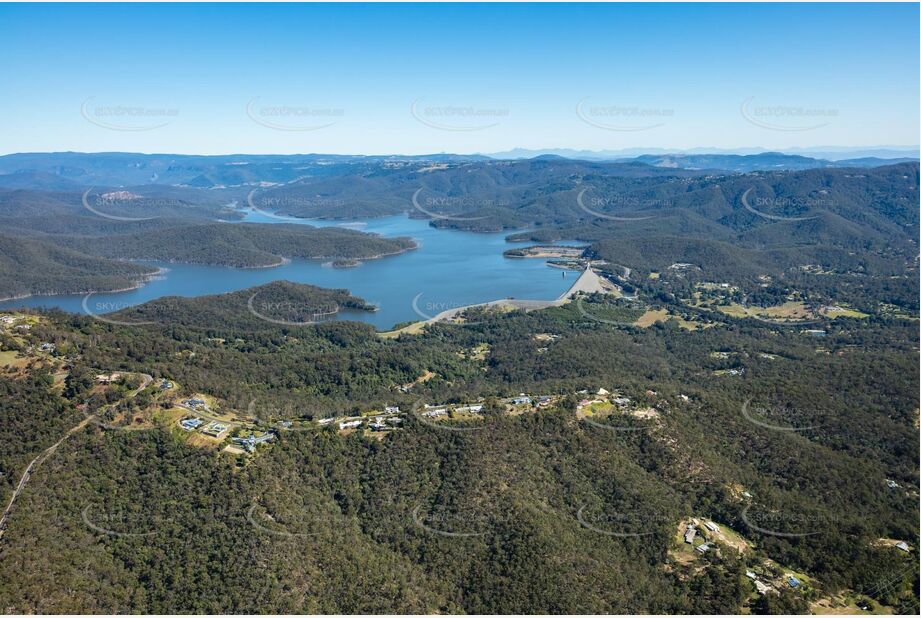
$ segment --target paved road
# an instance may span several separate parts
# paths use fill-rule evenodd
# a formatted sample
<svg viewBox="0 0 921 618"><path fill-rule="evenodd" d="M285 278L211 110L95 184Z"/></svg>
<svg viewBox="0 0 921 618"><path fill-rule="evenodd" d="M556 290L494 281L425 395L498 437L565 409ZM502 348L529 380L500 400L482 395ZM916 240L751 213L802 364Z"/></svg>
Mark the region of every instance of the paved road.
<svg viewBox="0 0 921 618"><path fill-rule="evenodd" d="M63 437L40 454L29 463L14 491L0 519L0 539L4 534L7 520L17 499L30 479L34 470L52 455L62 443L66 441L70 436L80 431L88 424L96 420L96 415L90 415L68 431ZM140 374L142 378L142 385L137 389L129 394L130 399L134 397L150 384L152 376L145 374Z"/></svg>

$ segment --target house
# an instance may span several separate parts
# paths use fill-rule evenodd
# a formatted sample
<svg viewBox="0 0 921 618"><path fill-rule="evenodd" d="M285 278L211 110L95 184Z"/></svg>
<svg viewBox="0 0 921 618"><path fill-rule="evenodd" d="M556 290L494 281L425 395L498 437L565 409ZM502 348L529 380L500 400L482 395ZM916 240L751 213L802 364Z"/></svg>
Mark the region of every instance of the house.
<svg viewBox="0 0 921 618"><path fill-rule="evenodd" d="M597 390L596 394L599 396L605 396L610 394L610 392L602 387Z"/></svg>
<svg viewBox="0 0 921 618"><path fill-rule="evenodd" d="M686 402L690 401L690 399L687 395L683 394L679 394L679 398L683 401Z"/></svg>
<svg viewBox="0 0 921 618"><path fill-rule="evenodd" d="M798 588L801 584L802 583L799 579L792 575L787 576L787 582L790 587L793 588Z"/></svg>
<svg viewBox="0 0 921 618"><path fill-rule="evenodd" d="M448 412L446 408L436 408L422 413L422 416L432 418L434 418L442 416L446 416Z"/></svg>
<svg viewBox="0 0 921 618"><path fill-rule="evenodd" d="M273 440L275 436L273 433L267 433L257 438L254 433L250 433L250 436L234 438L231 441L244 447L247 451L251 453L255 451L257 445L263 443Z"/></svg>
<svg viewBox="0 0 921 618"><path fill-rule="evenodd" d="M202 419L189 417L184 419L179 422L180 426L186 431L192 431L202 425L204 421Z"/></svg>
<svg viewBox="0 0 921 618"><path fill-rule="evenodd" d="M630 398L626 397L617 397L613 399L612 398L612 402L620 407L625 407L631 403Z"/></svg>
<svg viewBox="0 0 921 618"><path fill-rule="evenodd" d="M160 383L159 388L162 390L167 390L172 388L173 386L172 382L168 380L165 379Z"/></svg>
<svg viewBox="0 0 921 618"><path fill-rule="evenodd" d="M746 576L747 577L753 580L757 580L757 576L753 571L747 570L745 574Z"/></svg>
<svg viewBox="0 0 921 618"><path fill-rule="evenodd" d="M705 527L712 532L718 532L719 528L714 522L710 521L707 521L703 523Z"/></svg>
<svg viewBox="0 0 921 618"><path fill-rule="evenodd" d="M368 425L371 431L383 431L389 429L388 425L380 421L376 421Z"/></svg>
<svg viewBox="0 0 921 618"><path fill-rule="evenodd" d="M229 428L226 424L213 421L200 430L202 434L217 438L223 437L227 432Z"/></svg>
<svg viewBox="0 0 921 618"><path fill-rule="evenodd" d="M711 547L711 543L703 543L695 548L695 552L696 551L702 554L706 553Z"/></svg>
<svg viewBox="0 0 921 618"><path fill-rule="evenodd" d="M898 483L893 480L887 478L886 483L886 484L889 489L894 489L899 487Z"/></svg>
<svg viewBox="0 0 921 618"><path fill-rule="evenodd" d="M40 352L41 351L48 352L53 352L55 349L55 344L45 342L47 343L42 343L39 347Z"/></svg>
<svg viewBox="0 0 921 618"><path fill-rule="evenodd" d="M466 413L479 413L483 410L484 406L481 404L472 404L455 408L455 412Z"/></svg>
<svg viewBox="0 0 921 618"><path fill-rule="evenodd" d="M537 405L540 407L544 407L551 404L553 399L549 396L540 396L539 398L538 396L538 401Z"/></svg>
<svg viewBox="0 0 921 618"><path fill-rule="evenodd" d="M206 403L204 400L197 398L189 398L191 399L184 400L180 403L183 405L190 408L206 407Z"/></svg>
<svg viewBox="0 0 921 618"><path fill-rule="evenodd" d="M900 541L894 546L898 549L904 552L909 552L909 547L907 543L903 541Z"/></svg>
<svg viewBox="0 0 921 618"><path fill-rule="evenodd" d="M293 422L292 421L284 420L286 421L281 421L279 422L279 426L285 429L289 429L293 426Z"/></svg>
<svg viewBox="0 0 921 618"><path fill-rule="evenodd" d="M771 587L758 580L755 580L754 583L757 590L759 594L763 595L772 590Z"/></svg>
<svg viewBox="0 0 921 618"><path fill-rule="evenodd" d="M752 498L752 494L751 494L747 491L743 491L741 495L746 498Z"/></svg>
<svg viewBox="0 0 921 618"><path fill-rule="evenodd" d="M530 397L523 393L520 394L520 395L511 399L512 405L529 405L533 402Z"/></svg>
<svg viewBox="0 0 921 618"><path fill-rule="evenodd" d="M386 418L386 422L393 425L397 425L402 424L403 420L402 418L396 417L392 417L387 419Z"/></svg>
<svg viewBox="0 0 921 618"><path fill-rule="evenodd" d="M318 419L318 424L320 425L326 425L333 422L335 419L331 417L329 418Z"/></svg>
<svg viewBox="0 0 921 618"><path fill-rule="evenodd" d="M696 536L697 531L695 527L691 525L689 525L686 530L684 536L684 541L689 544L693 544L693 542Z"/></svg>
<svg viewBox="0 0 921 618"><path fill-rule="evenodd" d="M811 336L818 337L825 337L827 334L825 330L817 329L806 329L802 331L802 332Z"/></svg>
<svg viewBox="0 0 921 618"><path fill-rule="evenodd" d="M351 421L343 421L339 422L339 429L342 430L352 428L356 428L362 425L363 421L359 420L355 420Z"/></svg>
<svg viewBox="0 0 921 618"><path fill-rule="evenodd" d="M397 406L386 406L385 409L385 413L390 414L396 414L400 412L400 408Z"/></svg>
<svg viewBox="0 0 921 618"><path fill-rule="evenodd" d="M117 381L121 377L119 373L114 373L110 374L101 374L96 376L96 382L100 384L106 385L111 384Z"/></svg>
<svg viewBox="0 0 921 618"><path fill-rule="evenodd" d="M9 324L15 323L16 318L12 317L14 316L5 315L4 316L0 316L0 323Z"/></svg>

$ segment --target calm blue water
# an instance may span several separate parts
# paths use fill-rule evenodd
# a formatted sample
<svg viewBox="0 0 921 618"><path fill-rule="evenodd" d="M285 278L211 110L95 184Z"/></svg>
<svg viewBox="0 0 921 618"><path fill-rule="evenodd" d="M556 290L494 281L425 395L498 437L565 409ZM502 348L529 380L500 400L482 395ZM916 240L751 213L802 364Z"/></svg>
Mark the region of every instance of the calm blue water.
<svg viewBox="0 0 921 618"><path fill-rule="evenodd" d="M250 269L152 262L143 262L167 269L166 274L132 291L109 294L94 294L86 303L93 313L108 313L165 296L199 296L235 291L281 279L331 288L344 288L379 307L378 312L343 312L339 318L367 322L384 331L399 322L422 319L453 307L503 298L540 299L556 298L572 284L577 274L549 267L543 259L506 259L501 254L507 249L534 243L509 243L504 240L507 233L486 234L434 229L425 220L411 219L404 215L354 222L287 220L250 212L245 221L266 223L293 222L321 226L342 226L388 236L411 236L419 244L419 248L401 255L368 261L355 268L335 269L314 260L296 260L276 268ZM83 312L84 295L39 296L0 303L0 309L23 307L54 307L73 312Z"/></svg>

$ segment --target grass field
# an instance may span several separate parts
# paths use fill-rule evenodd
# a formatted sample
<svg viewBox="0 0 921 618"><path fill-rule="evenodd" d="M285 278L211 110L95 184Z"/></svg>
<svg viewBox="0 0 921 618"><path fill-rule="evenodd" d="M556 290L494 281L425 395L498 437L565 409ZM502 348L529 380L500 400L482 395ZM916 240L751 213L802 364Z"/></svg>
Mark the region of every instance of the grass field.
<svg viewBox="0 0 921 618"><path fill-rule="evenodd" d="M21 369L27 365L29 361L29 357L24 357L20 358L18 351L2 351L0 354L0 367L10 367L18 369Z"/></svg>

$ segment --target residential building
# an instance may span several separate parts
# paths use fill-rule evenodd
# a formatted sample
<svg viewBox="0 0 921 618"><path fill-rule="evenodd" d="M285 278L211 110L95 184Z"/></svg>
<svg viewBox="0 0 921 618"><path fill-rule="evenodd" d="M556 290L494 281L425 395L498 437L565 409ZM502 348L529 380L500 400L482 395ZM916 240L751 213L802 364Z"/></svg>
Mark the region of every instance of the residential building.
<svg viewBox="0 0 921 618"><path fill-rule="evenodd" d="M180 425L184 430L188 431L192 431L202 425L204 421L198 418L187 418L180 421Z"/></svg>

